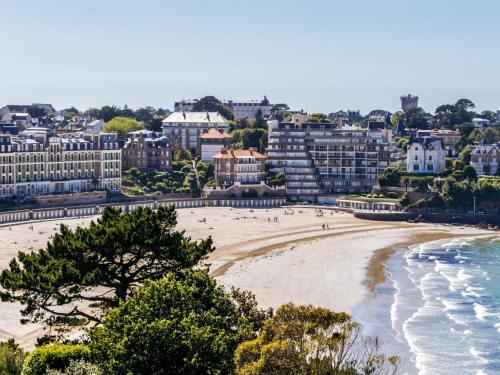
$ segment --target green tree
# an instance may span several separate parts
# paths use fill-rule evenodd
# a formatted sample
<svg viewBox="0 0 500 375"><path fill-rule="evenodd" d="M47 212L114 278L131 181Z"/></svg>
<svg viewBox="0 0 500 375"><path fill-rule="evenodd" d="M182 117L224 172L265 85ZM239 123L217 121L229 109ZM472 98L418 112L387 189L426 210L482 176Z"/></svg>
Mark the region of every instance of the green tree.
<svg viewBox="0 0 500 375"><path fill-rule="evenodd" d="M338 375L351 375L364 374L368 375L385 374L393 374L398 370L399 361L398 357L387 357L380 352L377 341L370 339L363 339L359 334L360 326L347 313L336 313L324 308L318 308L311 306L298 306L291 304L280 306L274 316L266 321L260 335L255 339L243 343L237 348L235 358L237 375L259 375L302 374L321 375L325 374Z"/></svg>
<svg viewBox="0 0 500 375"><path fill-rule="evenodd" d="M253 125L255 128L267 129L267 123L263 116L263 113L261 109L258 109L255 116L255 121Z"/></svg>
<svg viewBox="0 0 500 375"><path fill-rule="evenodd" d="M102 373L98 366L88 362L81 360L73 361L62 371L60 370L48 370L44 375L101 375Z"/></svg>
<svg viewBox="0 0 500 375"><path fill-rule="evenodd" d="M104 120L105 122L109 122L111 120L116 117L122 116L122 112L120 108L120 107L114 105L112 106L104 106L100 109L95 117L97 117Z"/></svg>
<svg viewBox="0 0 500 375"><path fill-rule="evenodd" d="M27 356L22 369L22 375L46 375L48 371L53 370L64 371L73 361L86 361L90 360L90 349L85 345L80 344L76 345L50 344L39 347L34 350Z"/></svg>
<svg viewBox="0 0 500 375"><path fill-rule="evenodd" d="M500 138L498 129L491 128L487 128L484 132L483 137L485 143L490 144L494 144L498 142Z"/></svg>
<svg viewBox="0 0 500 375"><path fill-rule="evenodd" d="M231 374L234 368L233 355L238 344L254 335L255 326L249 318L245 317L239 307L223 289L217 286L215 281L205 270L175 275L171 274L158 281L149 281L126 302L108 313L101 325L93 328L90 333L90 346L93 356L106 373L119 375L174 374Z"/></svg>
<svg viewBox="0 0 500 375"><path fill-rule="evenodd" d="M106 123L103 130L106 132L115 132L121 137L130 132L136 131L144 129L144 125L140 122L134 119L126 117L115 117L110 121Z"/></svg>
<svg viewBox="0 0 500 375"><path fill-rule="evenodd" d="M139 208L125 213L116 208L106 207L101 217L87 227L73 230L63 225L44 250L28 253L20 252L17 258L11 261L8 268L0 274L0 283L4 289L2 296L3 301L20 302L25 306L21 314L29 320L59 327L100 322L102 313L118 305L129 297L131 292L148 279L159 279L171 272L180 272L195 266L213 250L211 238L196 243L186 237L184 231L176 231L177 217L174 206L160 208L156 211L146 208ZM84 303L91 304L95 308L90 311L79 307ZM75 302L80 302L68 310L67 305ZM94 292L98 286L100 293Z"/></svg>
<svg viewBox="0 0 500 375"><path fill-rule="evenodd" d="M227 119L232 120L234 119L234 115L231 109L223 104L223 103L214 96L205 96L196 102L193 107L193 111L198 112L217 112Z"/></svg>
<svg viewBox="0 0 500 375"><path fill-rule="evenodd" d="M414 108L410 109L404 113L404 119L406 127L413 129L427 129L429 126L429 124L425 116L426 116L425 111L421 108Z"/></svg>
<svg viewBox="0 0 500 375"><path fill-rule="evenodd" d="M21 374L21 372L24 360L26 354L19 345L15 343L14 339L10 339L4 342L0 342L0 375L17 375Z"/></svg>
<svg viewBox="0 0 500 375"><path fill-rule="evenodd" d="M313 113L309 115L308 120L310 122L327 122L327 116L323 113Z"/></svg>
<svg viewBox="0 0 500 375"><path fill-rule="evenodd" d="M271 113L279 122L284 121L285 116L289 113L290 109L288 105L283 103L280 103L272 105L271 109Z"/></svg>

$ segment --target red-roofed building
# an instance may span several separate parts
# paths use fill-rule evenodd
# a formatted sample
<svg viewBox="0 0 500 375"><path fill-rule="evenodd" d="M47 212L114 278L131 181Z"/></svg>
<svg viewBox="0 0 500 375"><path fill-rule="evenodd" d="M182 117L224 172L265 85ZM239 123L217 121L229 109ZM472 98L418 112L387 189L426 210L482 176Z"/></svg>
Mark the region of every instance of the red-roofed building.
<svg viewBox="0 0 500 375"><path fill-rule="evenodd" d="M266 157L254 149L242 150L225 149L213 157L215 168L215 179L220 185L225 186L233 185L236 181L242 184L258 184L262 181L265 181L265 169Z"/></svg>
<svg viewBox="0 0 500 375"><path fill-rule="evenodd" d="M231 136L227 133L214 128L211 128L200 136L200 149L198 153L201 157L201 161L206 162L212 162L215 155L219 154L224 149L228 149L230 145L231 141Z"/></svg>

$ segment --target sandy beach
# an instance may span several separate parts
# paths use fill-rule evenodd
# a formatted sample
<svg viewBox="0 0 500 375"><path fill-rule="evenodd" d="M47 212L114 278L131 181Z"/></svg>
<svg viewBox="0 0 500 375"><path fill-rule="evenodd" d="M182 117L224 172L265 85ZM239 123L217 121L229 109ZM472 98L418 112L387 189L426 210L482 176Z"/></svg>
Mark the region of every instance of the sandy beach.
<svg viewBox="0 0 500 375"><path fill-rule="evenodd" d="M224 286L234 286L252 291L262 307L275 307L287 302L324 306L337 311L353 312L367 294L374 290L374 286L384 280L384 271L382 263L397 248L443 238L486 235L492 232L473 228L441 225L362 221L349 214L323 210L323 217L313 208L295 208L291 209L280 208L267 209L198 208L178 210L178 226L195 240L211 236L217 249L209 257L211 272ZM30 223L0 227L0 269L5 268L18 251L30 251L42 248L62 223L72 227L87 225L95 217ZM0 303L0 341L12 336L26 348L32 347L37 336L43 334L42 327L35 325L20 325L19 305Z"/></svg>

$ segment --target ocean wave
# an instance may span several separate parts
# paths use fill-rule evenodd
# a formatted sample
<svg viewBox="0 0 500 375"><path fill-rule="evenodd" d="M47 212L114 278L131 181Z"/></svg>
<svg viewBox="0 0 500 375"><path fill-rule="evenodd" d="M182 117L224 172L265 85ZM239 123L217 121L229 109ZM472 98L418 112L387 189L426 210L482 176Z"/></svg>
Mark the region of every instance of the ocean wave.
<svg viewBox="0 0 500 375"><path fill-rule="evenodd" d="M491 315L491 313L489 312L487 307L478 303L474 303L473 308L477 319L483 321L484 321L486 317Z"/></svg>
<svg viewBox="0 0 500 375"><path fill-rule="evenodd" d="M483 352L476 349L472 346L471 346L469 350L470 354L474 357L480 360L482 363L487 364L490 362L485 358L484 357L490 354L487 352Z"/></svg>

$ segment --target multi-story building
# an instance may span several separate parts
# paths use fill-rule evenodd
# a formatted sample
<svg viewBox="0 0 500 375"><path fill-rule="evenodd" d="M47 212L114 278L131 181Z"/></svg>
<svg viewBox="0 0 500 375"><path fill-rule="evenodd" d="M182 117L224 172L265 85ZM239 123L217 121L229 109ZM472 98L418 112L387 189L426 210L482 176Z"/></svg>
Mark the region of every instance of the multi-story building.
<svg viewBox="0 0 500 375"><path fill-rule="evenodd" d="M271 123L268 150L267 148L268 163L272 172L285 172L287 194L292 198L299 199L316 200L319 194L348 193L370 191L377 183L378 174L386 167L398 165L399 159L399 153L391 142L392 133L387 129L374 129L349 126L342 126L332 123L322 123L302 122L298 120L293 122L283 123Z"/></svg>
<svg viewBox="0 0 500 375"><path fill-rule="evenodd" d="M454 157L458 155L457 151L455 147L456 143L461 139L462 133L458 130L434 129L430 130L417 130L417 137L432 137L441 139L444 148L448 157Z"/></svg>
<svg viewBox="0 0 500 375"><path fill-rule="evenodd" d="M163 130L163 134L170 137L172 148L189 150L192 154L196 154L200 147L200 135L206 132L210 129L216 129L223 132L229 132L229 121L217 112L173 112L162 121Z"/></svg>
<svg viewBox="0 0 500 375"><path fill-rule="evenodd" d="M500 157L500 144L482 144L475 147L471 152L471 160L470 164L475 170L478 175L496 175L500 172L498 168Z"/></svg>
<svg viewBox="0 0 500 375"><path fill-rule="evenodd" d="M40 131L14 137L10 135L0 135L0 197L19 196L31 196L55 193L76 192L104 189L115 191L121 191L121 151L118 146L117 135L113 133L89 134L69 134L64 137L48 137L46 132Z"/></svg>
<svg viewBox="0 0 500 375"><path fill-rule="evenodd" d="M484 129L488 128L491 124L491 121L487 119L479 118L473 118L472 121L473 125L477 128Z"/></svg>
<svg viewBox="0 0 500 375"><path fill-rule="evenodd" d="M407 146L407 171L411 173L440 173L444 171L445 167L445 162L446 152L443 146L442 139L433 137L416 137L412 136Z"/></svg>
<svg viewBox="0 0 500 375"><path fill-rule="evenodd" d="M205 162L209 162L213 161L214 156L220 153L224 149L229 149L231 141L231 137L229 133L220 131L216 129L210 129L206 132L200 136L200 149L198 153L201 157L201 161Z"/></svg>
<svg viewBox="0 0 500 375"><path fill-rule="evenodd" d="M127 139L123 147L123 168L128 169L134 167L141 169L169 170L171 167L171 160L172 156L169 137L163 136L158 136L155 132L143 130L139 131L133 132L126 134Z"/></svg>
<svg viewBox="0 0 500 375"><path fill-rule="evenodd" d="M196 100L182 100L174 103L174 112L190 112L192 111L194 106L198 101L198 100L194 99Z"/></svg>
<svg viewBox="0 0 500 375"><path fill-rule="evenodd" d="M233 112L235 120L238 121L247 118L255 118L258 111L260 110L265 118L271 115L271 105L268 99L264 95L264 99L260 101L259 100L245 101L235 101L231 100L222 102L229 107L230 107Z"/></svg>
<svg viewBox="0 0 500 375"><path fill-rule="evenodd" d="M265 169L266 157L258 152L254 149L244 150L231 150L223 150L218 154L214 156L214 170L215 180L222 186L229 186L235 183L246 184L258 184L262 181L265 181Z"/></svg>

